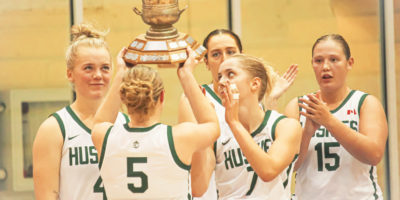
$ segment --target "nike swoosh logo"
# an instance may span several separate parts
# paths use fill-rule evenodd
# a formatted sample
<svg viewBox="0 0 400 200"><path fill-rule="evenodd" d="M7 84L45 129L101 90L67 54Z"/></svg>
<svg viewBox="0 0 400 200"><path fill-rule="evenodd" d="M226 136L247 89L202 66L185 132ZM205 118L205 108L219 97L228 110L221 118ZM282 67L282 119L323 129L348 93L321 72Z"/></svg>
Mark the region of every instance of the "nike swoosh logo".
<svg viewBox="0 0 400 200"><path fill-rule="evenodd" d="M232 139L230 138L226 140L227 141L222 142L221 141L222 145L226 145L228 143L230 143L228 142Z"/></svg>
<svg viewBox="0 0 400 200"><path fill-rule="evenodd" d="M74 136L68 137L68 140L71 140L77 137L78 136L80 135L76 135Z"/></svg>

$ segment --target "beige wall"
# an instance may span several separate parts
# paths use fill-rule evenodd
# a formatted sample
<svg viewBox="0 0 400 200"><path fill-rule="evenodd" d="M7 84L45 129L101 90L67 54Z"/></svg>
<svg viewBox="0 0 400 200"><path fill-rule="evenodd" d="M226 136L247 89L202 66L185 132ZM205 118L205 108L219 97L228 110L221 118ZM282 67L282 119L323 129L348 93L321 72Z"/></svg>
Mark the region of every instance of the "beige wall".
<svg viewBox="0 0 400 200"><path fill-rule="evenodd" d="M355 65L348 79L348 83L352 88L362 90L381 98L379 22L378 17L378 0L306 0L286 1L264 0L242 0L242 40L245 53L255 55L263 58L269 62L282 74L291 63L298 63L300 68L298 76L294 84L281 99L279 109L282 110L287 102L294 97L314 91L318 88L310 64L312 43L321 35L331 33L340 33L348 40L355 60ZM69 0L14 0L0 2L0 65L2 69L0 75L0 90L19 88L35 88L68 87L68 83L65 77L65 70L64 53L69 40ZM148 27L132 10L134 6L141 8L141 0L84 0L84 19L100 27L111 29L107 39L114 57L122 46L127 46L136 36L145 32ZM188 10L183 13L179 22L175 25L179 31L189 33L200 43L208 33L216 28L227 28L227 9L225 0L181 0L180 7L189 6ZM159 69L165 83L167 100L162 118L163 122L172 124L177 122L177 106L182 90L176 75L176 69ZM196 70L196 75L200 83L207 83L212 79L202 63ZM384 177L382 165L379 166L379 183L384 189ZM399 33L400 16L397 8L397 36ZM4 195L0 186L0 198ZM395 60L398 68L400 60ZM397 41L396 50L400 49ZM12 189L7 188L6 194ZM398 107L400 107L400 102L398 97ZM398 80L398 89L400 85Z"/></svg>

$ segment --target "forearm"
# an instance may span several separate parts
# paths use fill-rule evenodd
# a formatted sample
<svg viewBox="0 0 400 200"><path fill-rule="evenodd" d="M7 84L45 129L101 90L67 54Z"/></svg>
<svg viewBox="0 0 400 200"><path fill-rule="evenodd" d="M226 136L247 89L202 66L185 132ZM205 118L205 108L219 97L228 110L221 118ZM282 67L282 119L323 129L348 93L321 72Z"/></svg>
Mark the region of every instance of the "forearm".
<svg viewBox="0 0 400 200"><path fill-rule="evenodd" d="M270 155L263 150L258 145L253 139L250 134L243 126L238 120L234 122L230 122L229 125L236 139L239 144L241 150L250 164L253 169L262 180L267 181L273 180L279 173L279 170L277 170L276 164Z"/></svg>
<svg viewBox="0 0 400 200"><path fill-rule="evenodd" d="M213 171L214 171L215 165L215 157L212 149L211 147L194 153L192 157L191 178L192 193L194 197L199 197L201 196L207 191L211 176Z"/></svg>
<svg viewBox="0 0 400 200"><path fill-rule="evenodd" d="M307 154L311 138L312 138L309 134L305 133L303 129L303 131L302 138L300 146L300 150L299 155L294 167L294 171L297 171L300 167L304 160Z"/></svg>
<svg viewBox="0 0 400 200"><path fill-rule="evenodd" d="M191 106L191 108L195 117L197 122L199 123L212 122L216 122L218 121L216 116L215 111L207 99L203 94L199 88L198 84L192 72L191 73L189 69L180 69L179 74L179 79L183 88L185 95L187 98Z"/></svg>
<svg viewBox="0 0 400 200"><path fill-rule="evenodd" d="M105 122L107 122L114 123L117 117L119 110L120 109L122 104L121 102L119 89L122 82L123 74L123 70L118 70L118 71L115 76L110 88L105 98L102 103L99 107L96 113L94 120L94 124Z"/></svg>
<svg viewBox="0 0 400 200"><path fill-rule="evenodd" d="M337 119L334 119L327 123L325 127L348 152L357 159L362 162L367 164L374 165L378 164L381 159L383 154L384 148L381 148L377 141L373 140L365 135L352 129Z"/></svg>

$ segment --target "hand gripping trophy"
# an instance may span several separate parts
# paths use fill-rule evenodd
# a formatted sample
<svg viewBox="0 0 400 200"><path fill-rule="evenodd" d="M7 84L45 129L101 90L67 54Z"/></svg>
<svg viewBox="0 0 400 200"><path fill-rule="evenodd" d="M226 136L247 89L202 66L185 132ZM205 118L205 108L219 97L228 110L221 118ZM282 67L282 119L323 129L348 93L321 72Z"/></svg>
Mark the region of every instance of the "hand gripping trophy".
<svg viewBox="0 0 400 200"><path fill-rule="evenodd" d="M187 34L179 33L175 27L171 26L178 21L181 14L187 7L179 11L178 0L142 0L142 11L135 7L134 12L142 17L143 21L151 27L147 30L146 34L142 34L135 38L133 42L129 46L124 58L125 62L135 65L136 64L159 64L159 66L175 66L176 63L183 63L187 58L186 48L189 46L195 51L199 59L203 57L206 52L206 49L191 37Z"/></svg>

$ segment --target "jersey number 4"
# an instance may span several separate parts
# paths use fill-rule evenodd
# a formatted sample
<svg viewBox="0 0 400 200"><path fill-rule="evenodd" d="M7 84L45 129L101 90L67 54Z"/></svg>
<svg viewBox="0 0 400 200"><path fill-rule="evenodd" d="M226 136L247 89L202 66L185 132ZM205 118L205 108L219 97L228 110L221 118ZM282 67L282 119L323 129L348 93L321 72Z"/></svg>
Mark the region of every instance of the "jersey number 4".
<svg viewBox="0 0 400 200"><path fill-rule="evenodd" d="M144 193L148 188L148 178L146 174L144 172L140 171L134 171L134 164L143 163L147 163L147 157L128 157L127 160L127 176L130 177L135 177L140 179L141 180L141 184L140 187L136 187L133 183L129 183L128 185L128 189L132 192L135 193Z"/></svg>
<svg viewBox="0 0 400 200"><path fill-rule="evenodd" d="M340 162L340 158L338 154L336 153L331 153L330 150L331 148L336 147L340 147L340 144L337 142L327 142L325 143L318 143L315 147L315 151L317 151L317 157L318 171L323 171L323 168L324 166L327 171L335 171L339 166ZM333 165L332 162L327 162L327 159L333 159ZM324 163L325 160L325 165Z"/></svg>

